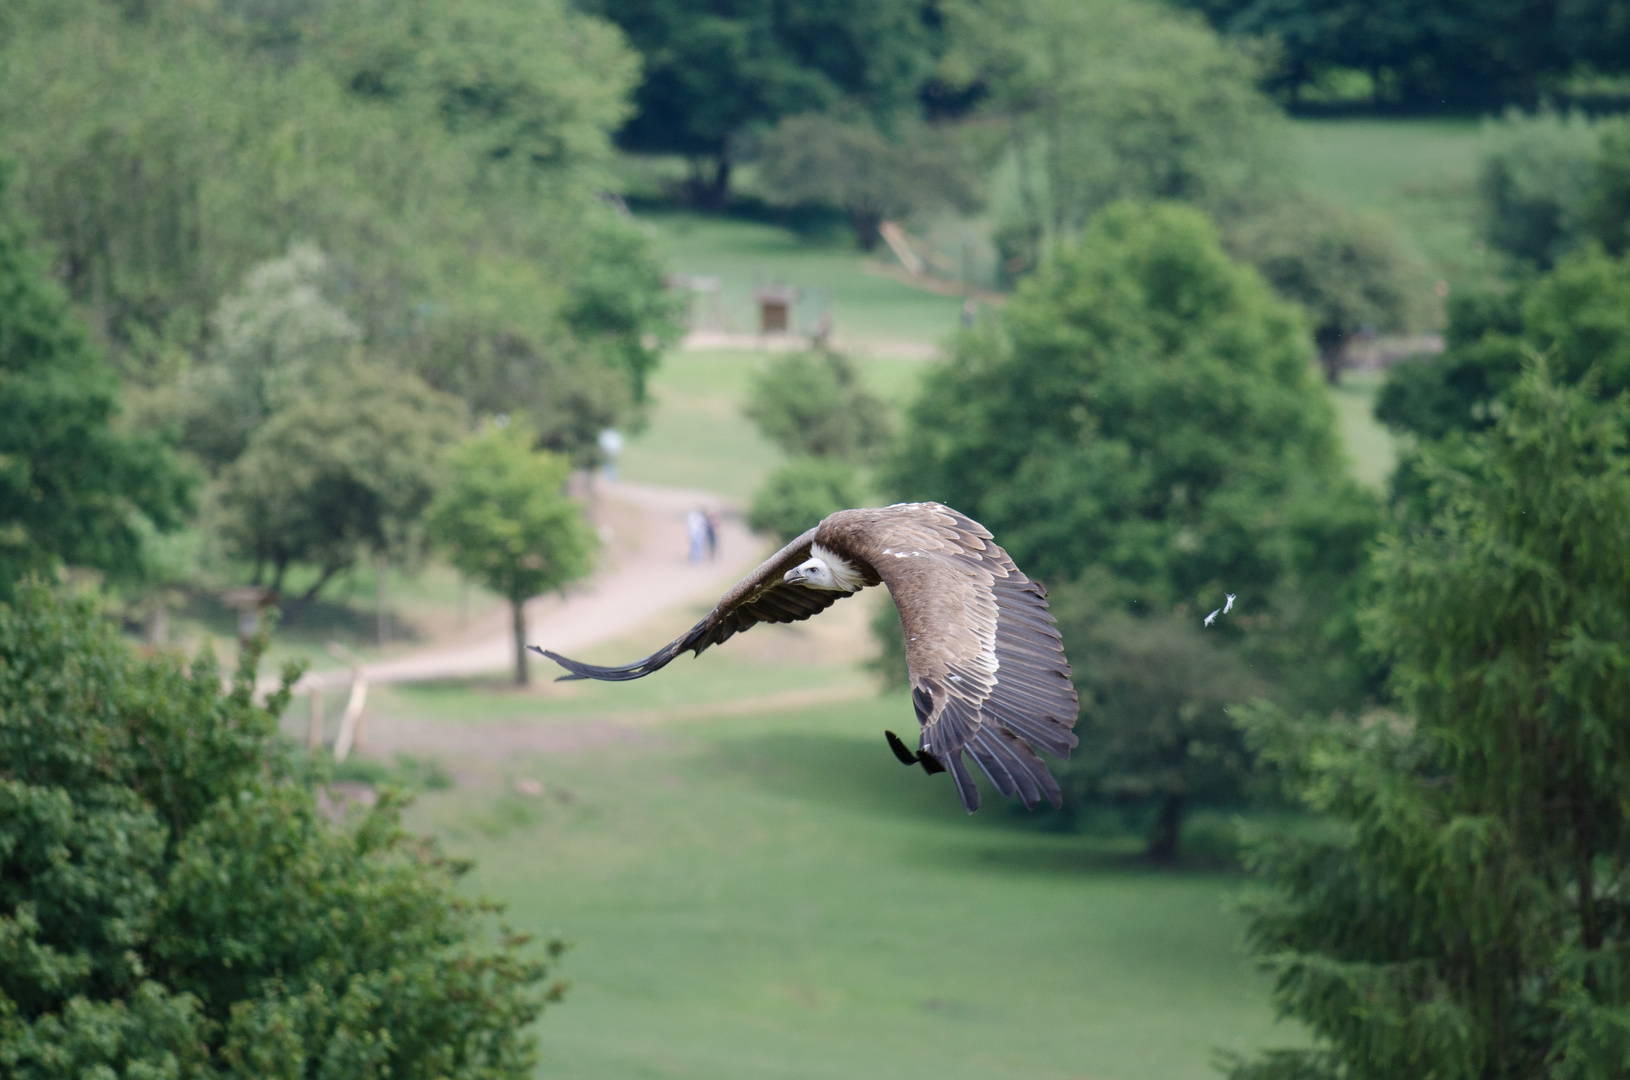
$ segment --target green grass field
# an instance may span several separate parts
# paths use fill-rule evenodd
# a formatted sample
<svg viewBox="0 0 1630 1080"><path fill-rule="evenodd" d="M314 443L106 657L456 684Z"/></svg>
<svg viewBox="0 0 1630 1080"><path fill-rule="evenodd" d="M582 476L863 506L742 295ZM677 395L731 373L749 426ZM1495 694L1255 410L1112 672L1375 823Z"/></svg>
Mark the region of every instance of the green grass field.
<svg viewBox="0 0 1630 1080"><path fill-rule="evenodd" d="M622 475L633 481L706 489L745 501L783 459L779 450L762 438L755 426L740 413L750 376L771 360L767 354L748 351L670 353L650 381L656 403L648 429L631 440L621 462ZM1376 373L1352 372L1330 392L1355 477L1378 488L1390 473L1394 456L1392 436L1373 418L1373 402L1381 381ZM864 357L856 360L859 371L873 390L899 405L907 404L928 361Z"/></svg>
<svg viewBox="0 0 1630 1080"><path fill-rule="evenodd" d="M640 215L656 229L660 246L675 274L719 277L726 331L756 333L757 320L750 293L755 286L776 284L797 286L804 294L795 311L797 328L807 333L818 317L821 303L830 303L835 333L840 337L871 342L933 342L956 327L962 301L956 297L934 294L864 269L867 262L893 262L886 248L866 257L842 237L814 240L771 225L677 211Z"/></svg>
<svg viewBox="0 0 1630 1080"><path fill-rule="evenodd" d="M1473 120L1334 119L1293 121L1294 148L1305 181L1311 189L1353 209L1380 213L1394 220L1453 287L1482 280L1492 271L1475 244L1475 183L1483 139L1480 123Z"/></svg>
<svg viewBox="0 0 1630 1080"><path fill-rule="evenodd" d="M1266 1001L1266 985L1239 949L1240 922L1229 906L1244 882L1227 875L1148 871L1129 858L1128 845L1030 828L998 802L970 820L947 783L899 767L882 743L881 730L910 723L910 703L895 695L834 707L630 729L612 746L544 756L510 753L499 763L460 769L460 787L422 799L411 822L479 863L473 887L508 902L514 925L571 939L563 971L574 983L566 1001L542 1020L543 1076L590 1080L728 1080L949 1077L1162 1080L1209 1076L1212 1051L1296 1041L1295 1030L1274 1027ZM518 775L542 780L546 795L527 799L508 787Z"/></svg>
<svg viewBox="0 0 1630 1080"><path fill-rule="evenodd" d="M865 608L795 628L765 628L634 684L548 684L517 692L501 678L378 688L371 708L415 730L440 733L434 753L458 780L454 789L423 794L409 821L478 865L470 888L506 902L514 926L574 942L562 968L573 988L541 1021L542 1076L587 1080L788 1080L1024 1077L1057 1080L1176 1080L1211 1076L1214 1051L1299 1043L1300 1029L1273 1022L1266 978L1251 968L1234 904L1250 884L1241 876L1211 871L1156 872L1136 861L1137 838L1064 832L1047 812L1028 815L994 798L975 818L962 813L948 784L896 764L880 732L911 728L911 706L902 696L879 697L855 661ZM756 351L673 352L652 379L653 415L621 459L624 477L748 497L781 457L739 412L751 376L772 359ZM956 303L861 273L858 257L769 227L673 216L659 222L682 270L732 275L744 290L756 273L830 288L844 318L897 340L932 340L955 325ZM1391 464L1391 442L1369 414L1377 383L1359 374L1331 393L1356 475L1379 484ZM693 621L700 609L676 611L584 658L613 663L644 654ZM858 359L870 387L905 404L928 361ZM516 793L522 776L543 782L541 798Z"/></svg>

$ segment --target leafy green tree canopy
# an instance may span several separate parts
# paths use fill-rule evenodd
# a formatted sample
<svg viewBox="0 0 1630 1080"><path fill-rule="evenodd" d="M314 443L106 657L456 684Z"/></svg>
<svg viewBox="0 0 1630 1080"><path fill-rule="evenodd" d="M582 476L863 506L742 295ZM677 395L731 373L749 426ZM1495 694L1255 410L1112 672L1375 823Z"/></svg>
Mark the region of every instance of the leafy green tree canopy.
<svg viewBox="0 0 1630 1080"><path fill-rule="evenodd" d="M1473 1078L1608 1077L1630 1069L1630 932L1619 895L1630 874L1630 822L1623 794L1630 784L1630 737L1622 706L1630 687L1630 551L1623 534L1630 517L1630 403L1623 397L1602 404L1585 386L1557 385L1538 362L1526 369L1496 425L1456 446L1428 446L1423 465L1433 511L1384 544L1367 628L1372 645L1390 658L1399 715L1381 715L1365 725L1300 725L1259 713L1253 735L1286 765L1295 792L1336 827L1268 842L1259 853L1261 866L1276 892L1252 917L1254 948L1277 975L1275 1002L1314 1031L1316 1048L1238 1064L1234 1080L1424 1075Z"/></svg>
<svg viewBox="0 0 1630 1080"><path fill-rule="evenodd" d="M1482 232L1489 245L1545 269L1578 244L1585 221L1585 213L1597 145L1597 132L1582 114L1561 115L1548 111L1529 116L1511 109L1499 123L1489 125L1491 144L1481 163L1478 190Z"/></svg>
<svg viewBox="0 0 1630 1080"><path fill-rule="evenodd" d="M1150 834L1153 855L1172 857L1184 808L1201 797L1219 797L1247 766L1238 736L1219 714L1223 699L1261 684L1292 699L1334 707L1362 696L1364 672L1350 661L1354 628L1345 612L1377 524L1374 501L1345 476L1330 406L1313 372L1311 342L1297 310L1274 297L1257 273L1228 259L1210 222L1195 209L1172 204L1118 204L1098 215L1077 246L1061 250L1018 289L999 322L960 335L949 363L929 373L884 472L891 490L902 499L936 499L969 513L991 529L1025 572L1048 579L1063 610L1118 611L1144 620L1135 633L1099 634L1097 616L1071 617L1064 644L1077 667L1084 719L1098 734L1072 760L1072 787L1150 806L1162 824ZM1202 615L1223 605L1226 593L1237 594L1233 612L1212 630L1215 647L1192 637ZM1215 650L1253 675L1228 678L1200 662ZM1169 669L1142 685L1130 675L1154 656Z"/></svg>
<svg viewBox="0 0 1630 1080"><path fill-rule="evenodd" d="M1073 578L1095 565L1134 585L1146 602L1199 604L1226 589L1259 601L1293 560L1285 530L1297 498L1319 492L1357 497L1345 477L1331 409L1313 376L1310 341L1297 311L1273 297L1259 276L1227 258L1210 223L1196 210L1169 204L1120 204L1098 215L1078 245L1063 251L1017 291L999 323L960 335L949 363L929 373L885 474L901 498L935 498L962 509L992 528L1026 571L1056 580Z"/></svg>
<svg viewBox="0 0 1630 1080"><path fill-rule="evenodd" d="M518 419L503 427L495 425L464 442L453 452L449 482L429 511L427 527L431 539L457 569L511 602L517 684L528 682L524 603L530 598L588 575L598 538L580 508L565 490L571 463L559 455L533 449L535 435Z"/></svg>
<svg viewBox="0 0 1630 1080"><path fill-rule="evenodd" d="M177 0L138 4L69 0L8 10L11 33L0 35L0 98L33 103L0 128L0 151L19 164L16 200L38 227L53 266L125 377L163 395L191 361L213 362L218 312L258 264L283 257L293 241L309 241L328 255L322 299L343 309L375 359L386 359L467 400L478 413L531 407L545 423L545 403L570 399L602 422L583 437L562 408L551 428L560 443L582 453L603 425L631 422L646 374L672 325L649 238L598 199L603 165L638 71L614 26L577 12L564 0L494 0L475 5L433 0L381 6L361 0L319 4L198 4Z"/></svg>
<svg viewBox="0 0 1630 1080"><path fill-rule="evenodd" d="M851 361L839 354L824 352L808 354L790 354L772 361L754 377L744 413L758 425L763 434L792 455L853 459L874 455L886 445L893 431L889 404L866 389Z"/></svg>
<svg viewBox="0 0 1630 1080"><path fill-rule="evenodd" d="M1437 305L1424 259L1385 220L1350 213L1334 205L1304 196L1283 196L1222 217L1223 240L1233 255L1255 267L1281 297L1299 304L1308 312L1321 364L1332 384L1340 378L1345 343L1356 334L1424 329L1431 324Z"/></svg>
<svg viewBox="0 0 1630 1080"><path fill-rule="evenodd" d="M260 263L250 271L240 291L223 299L211 319L211 342L206 361L190 372L185 385L184 419L187 447L215 470L235 460L243 451L253 431L279 409L311 390L320 374L341 365L360 342L360 330L343 311L323 294L329 273L328 259L313 244L293 244L284 256Z"/></svg>
<svg viewBox="0 0 1630 1080"><path fill-rule="evenodd" d="M1526 287L1502 294L1472 294L1451 300L1447 349L1437 357L1393 366L1377 402L1376 416L1393 428L1436 440L1455 431L1478 431L1494 426L1527 356L1544 353L1554 380L1579 384L1589 372L1591 391L1605 398L1630 390L1630 256L1614 259L1593 246L1563 259L1552 272Z"/></svg>
<svg viewBox="0 0 1630 1080"><path fill-rule="evenodd" d="M845 103L881 121L910 109L933 67L938 49L938 30L930 8L912 0L653 0L594 0L587 8L618 25L645 60L643 80L635 94L637 113L620 134L622 145L637 152L674 153L713 161L712 177L694 177L694 195L701 201L718 206L729 192L733 137L755 126L770 126L783 117L830 110Z"/></svg>
<svg viewBox="0 0 1630 1080"><path fill-rule="evenodd" d="M26 1080L70 1080L88 1076L232 1078L327 1077L487 1080L530 1077L536 1060L530 1026L560 987L547 985L547 952L494 925L495 905L461 898L457 880L468 868L400 829L401 800L387 794L376 806L338 826L323 814L306 768L276 731L294 670L263 708L254 704L257 647L248 651L227 691L211 651L185 664L175 655L135 658L88 601L66 601L35 582L19 589L13 606L0 605L0 1016L0 1069Z"/></svg>
<svg viewBox="0 0 1630 1080"><path fill-rule="evenodd" d="M1626 71L1630 28L1615 0L1579 0L1557 4L1536 4L1523 0L1223 0L1184 0L1184 5L1204 12L1220 30L1249 39L1273 41L1278 55L1269 81L1294 101L1336 72L1358 70L1371 76L1373 103L1432 106L1517 102L1530 106L1580 68L1606 74Z"/></svg>
<svg viewBox="0 0 1630 1080"><path fill-rule="evenodd" d="M899 123L892 138L867 123L848 123L830 116L807 114L785 119L763 138L757 162L760 178L778 201L789 204L822 204L846 210L862 251L873 251L879 243L881 222L943 207L969 211L978 207L973 177L959 145L946 133L915 123Z"/></svg>
<svg viewBox="0 0 1630 1080"><path fill-rule="evenodd" d="M1256 763L1227 707L1261 697L1270 690L1215 631L1207 631L1198 620L1164 614L1139 617L1108 603L1104 592L1072 584L1052 591L1049 602L1068 647L1082 708L1076 730L1083 748L1061 772L1069 809L1102 802L1149 811L1146 857L1156 863L1173 863L1181 854L1181 830L1186 811L1197 804L1238 802L1249 790Z"/></svg>
<svg viewBox="0 0 1630 1080"><path fill-rule="evenodd" d="M237 554L254 563L256 584L269 568L272 588L280 591L291 563L317 566L320 575L301 599L310 600L336 574L352 565L361 550L411 556L418 546L420 522L438 488L446 454L466 429L462 403L428 387L416 377L358 359L314 378L310 390L275 414L249 438L246 450L221 475L218 498L220 535Z"/></svg>
<svg viewBox="0 0 1630 1080"><path fill-rule="evenodd" d="M1204 24L1156 5L1116 0L1020 0L1012 4L962 0L946 5L955 62L981 77L991 89L982 108L1008 131L1009 182L995 192L1004 219L1003 253L1011 270L1033 266L1044 250L1078 235L1095 212L1117 199L1178 200L1208 206L1245 188L1256 190L1282 187L1284 132L1279 112L1255 87L1256 66L1246 54L1224 43Z"/></svg>
<svg viewBox="0 0 1630 1080"><path fill-rule="evenodd" d="M64 564L99 568L117 576L140 577L144 533L177 528L190 500L191 481L167 445L155 437L122 433L114 426L118 416L117 378L69 311L66 298L27 249L22 231L0 212L0 599L8 596L24 572L49 570ZM5 178L0 174L0 200L5 196Z"/></svg>

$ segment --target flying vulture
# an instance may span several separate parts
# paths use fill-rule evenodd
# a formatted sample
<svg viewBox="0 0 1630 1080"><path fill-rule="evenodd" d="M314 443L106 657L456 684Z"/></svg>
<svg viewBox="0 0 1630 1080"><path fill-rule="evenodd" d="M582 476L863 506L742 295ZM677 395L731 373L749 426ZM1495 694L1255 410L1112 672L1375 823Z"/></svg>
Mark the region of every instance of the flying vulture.
<svg viewBox="0 0 1630 1080"><path fill-rule="evenodd" d="M571 672L560 679L630 680L654 673L687 649L696 654L762 622L800 622L865 587L886 584L903 620L913 702L921 726L919 748L912 753L892 731L884 734L897 757L906 765L921 764L930 774L950 770L965 808L972 814L981 802L962 755L967 750L1003 796L1017 795L1030 809L1044 796L1055 807L1061 805L1061 791L1035 749L1063 758L1079 743L1072 730L1077 713L1077 698L1043 587L1027 578L980 524L938 502L837 511L781 549L730 590L689 632L643 660L619 667L593 667L532 646Z"/></svg>

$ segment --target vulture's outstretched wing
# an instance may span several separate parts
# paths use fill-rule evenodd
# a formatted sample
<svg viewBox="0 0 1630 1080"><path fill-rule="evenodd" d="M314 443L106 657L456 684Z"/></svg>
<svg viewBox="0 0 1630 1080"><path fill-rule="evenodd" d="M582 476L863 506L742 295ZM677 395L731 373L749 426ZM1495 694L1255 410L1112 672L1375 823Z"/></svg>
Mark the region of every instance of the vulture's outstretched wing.
<svg viewBox="0 0 1630 1080"><path fill-rule="evenodd" d="M1044 796L1055 807L1061 804L1060 788L1032 747L1062 758L1079 742L1072 730L1079 704L1043 587L1027 578L980 524L941 504L927 503L835 513L822 527L820 541L866 561L889 588L902 617L914 704L922 727L921 751L938 759L952 772L964 805L972 813L980 799L960 753L966 748L1003 795L1017 795L1031 808Z"/></svg>
<svg viewBox="0 0 1630 1080"><path fill-rule="evenodd" d="M622 681L640 678L661 669L687 649L698 655L711 645L721 644L734 634L762 622L785 623L804 620L826 609L848 593L816 590L784 583L785 573L809 558L817 529L810 529L773 555L723 596L714 609L688 632L655 653L635 663L611 668L584 664L534 646L528 646L571 672L556 681L583 679Z"/></svg>

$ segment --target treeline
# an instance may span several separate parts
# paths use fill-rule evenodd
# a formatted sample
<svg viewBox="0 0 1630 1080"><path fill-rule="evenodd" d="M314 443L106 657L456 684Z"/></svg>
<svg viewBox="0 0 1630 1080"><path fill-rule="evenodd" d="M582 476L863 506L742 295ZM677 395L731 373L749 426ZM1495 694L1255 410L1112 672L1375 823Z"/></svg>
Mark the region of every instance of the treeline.
<svg viewBox="0 0 1630 1080"><path fill-rule="evenodd" d="M1313 101L1411 107L1426 110L1518 104L1531 109L1547 96L1604 97L1621 107L1627 97L1622 80L1630 71L1630 18L1615 0L1535 3L1530 0L1427 0L1389 3L1360 0L1182 0L1182 5L1200 12L1222 33L1260 43L1266 55L1266 85L1291 105ZM1605 92L1591 84L1617 76L1619 83Z"/></svg>
<svg viewBox="0 0 1630 1080"><path fill-rule="evenodd" d="M0 98L9 104L0 137L5 232L3 365L36 396L8 394L3 429L8 474L5 590L21 572L65 563L101 569L133 598L187 579L238 577L307 600L364 554L410 560L423 548L425 516L440 485L448 450L484 418L517 416L538 450L593 464L600 430L637 423L647 374L676 329L648 238L604 192L613 131L626 119L640 64L615 27L556 2L245 4L10 3L0 15Z"/></svg>

